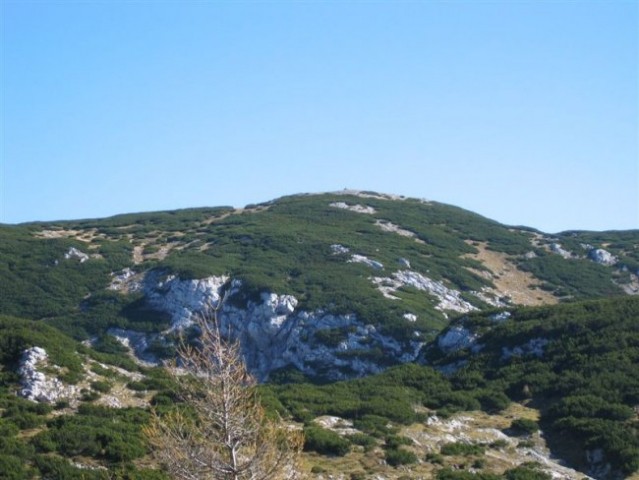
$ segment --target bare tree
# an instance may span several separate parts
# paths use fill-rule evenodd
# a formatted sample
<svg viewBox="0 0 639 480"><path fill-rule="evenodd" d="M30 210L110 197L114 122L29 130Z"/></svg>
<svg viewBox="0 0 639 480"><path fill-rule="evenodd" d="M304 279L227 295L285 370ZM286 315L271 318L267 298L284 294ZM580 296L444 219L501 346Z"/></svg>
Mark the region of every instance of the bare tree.
<svg viewBox="0 0 639 480"><path fill-rule="evenodd" d="M255 380L248 371L241 355L239 343L221 337L216 315L210 318L201 317L197 323L201 331L199 345L194 347L182 341L178 349L179 369L174 364L170 371L180 387L179 394L181 402L170 411L162 415L154 413L151 423L145 432L153 447L153 454L174 478L187 480L272 480L300 478L298 463L303 441L302 432L287 425L280 420L267 417L257 394Z"/></svg>

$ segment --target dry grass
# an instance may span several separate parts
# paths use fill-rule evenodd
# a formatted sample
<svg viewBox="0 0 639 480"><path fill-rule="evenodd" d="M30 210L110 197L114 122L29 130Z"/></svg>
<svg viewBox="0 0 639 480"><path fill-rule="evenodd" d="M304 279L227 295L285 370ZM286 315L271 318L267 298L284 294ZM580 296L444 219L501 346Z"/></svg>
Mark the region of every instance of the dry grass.
<svg viewBox="0 0 639 480"><path fill-rule="evenodd" d="M558 299L550 293L539 289L542 282L531 274L518 269L516 265L507 254L489 250L486 243L472 244L478 249L478 253L466 255L482 263L490 272L482 272L470 269L475 273L488 279L495 284L496 289L492 289L491 293L501 296L508 296L514 304L532 306L558 303Z"/></svg>
<svg viewBox="0 0 639 480"><path fill-rule="evenodd" d="M482 412L465 412L446 419L438 419L431 417L429 421L415 424L401 428L399 434L412 440L412 445L401 447L413 451L419 459L417 464L395 468L385 464L381 440L377 447L366 453L362 447L354 447L350 453L343 457L328 457L312 453L304 453L304 467L312 479L350 480L352 474L364 474L363 478L374 479L397 480L401 478L420 479L434 478L438 470L445 467L471 469L477 461L483 464L480 470L499 474L524 462L537 461L558 480L579 480L587 478L583 473L564 467L551 459L543 437L537 434L525 439L533 442L534 448L520 446L521 438L511 437L504 434L515 418L539 419L539 411L520 404L514 404L499 414L492 415ZM442 445L451 442L459 442L481 444L485 446L485 453L481 455L461 455L449 456L439 455ZM435 456L436 461L428 460L428 455ZM636 475L633 480L639 479Z"/></svg>

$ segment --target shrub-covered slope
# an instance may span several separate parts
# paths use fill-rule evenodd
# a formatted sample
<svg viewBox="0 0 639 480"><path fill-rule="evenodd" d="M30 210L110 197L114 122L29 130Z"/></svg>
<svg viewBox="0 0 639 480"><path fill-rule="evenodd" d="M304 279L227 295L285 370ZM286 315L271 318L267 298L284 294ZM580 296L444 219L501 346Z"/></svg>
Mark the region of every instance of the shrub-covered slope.
<svg viewBox="0 0 639 480"><path fill-rule="evenodd" d="M418 328L433 331L444 326L444 312L455 313L455 306L442 301L442 296L459 293L458 305L468 304L482 309L488 303L542 304L564 299L614 295L633 288L639 263L638 232L570 233L551 237L529 229L510 228L462 209L437 203L362 193L293 196L239 210L224 207L125 215L96 220L0 226L0 285L2 312L34 319L57 319L78 335L99 333L108 326L127 326L138 321L138 329L151 328L139 306L140 294L121 295L107 292L115 274L130 266L136 273L160 268L186 279L225 275L243 281L242 298L256 298L263 291L294 295L303 310L327 309L339 313L354 313L367 322L401 330L406 326L402 314L415 314ZM588 252L605 248L614 260L604 264ZM397 272L413 272L419 276L398 278ZM420 288L419 284L424 278L436 283ZM381 292L386 285L386 298Z"/></svg>
<svg viewBox="0 0 639 480"><path fill-rule="evenodd" d="M623 478L639 470L639 298L617 298L560 305L510 310L510 316L499 313L472 314L456 321L429 346L425 365L402 365L363 379L317 386L291 375L283 375L275 380L295 383L269 387L284 409L300 421L307 421L320 415L333 415L352 420L365 434L383 438L393 434L392 426L422 422L435 411L445 417L454 412L481 409L492 414L505 409L511 401L523 402L541 412L540 423L552 451L596 478ZM513 429L537 430L534 421L513 422ZM426 451L432 451L432 445L425 445ZM424 407L432 411L425 415Z"/></svg>
<svg viewBox="0 0 639 480"><path fill-rule="evenodd" d="M622 295L639 291L639 232L571 232L549 235L525 227L508 227L454 206L364 192L343 193L293 196L241 209L225 207L125 215L104 219L0 226L0 456L0 472L13 472L12 477L112 478L162 478L160 473L142 469L147 447L139 433L149 402L162 406L173 402L161 372L136 367L114 335L149 356L171 354L171 329L187 325L190 317L229 293L220 315L223 326L241 338L248 363L272 383L262 389L269 407L306 424L310 450L378 452L391 465L440 461L399 437L399 426L424 422L436 410L441 419L455 412L481 409L497 413L515 399L541 411L541 424L554 451L586 469L596 467L600 479L637 470L638 345L637 330L639 299ZM76 386L74 403L53 408L19 399L17 363L29 347L44 348L52 365L41 372ZM338 439L309 421L324 413L351 419L360 433ZM383 373L354 380L318 385L318 381L359 376L385 369ZM110 470L81 470L70 465L69 460ZM446 449L482 452L489 446L451 447ZM443 468L441 478L469 478ZM493 479L498 469L484 474Z"/></svg>

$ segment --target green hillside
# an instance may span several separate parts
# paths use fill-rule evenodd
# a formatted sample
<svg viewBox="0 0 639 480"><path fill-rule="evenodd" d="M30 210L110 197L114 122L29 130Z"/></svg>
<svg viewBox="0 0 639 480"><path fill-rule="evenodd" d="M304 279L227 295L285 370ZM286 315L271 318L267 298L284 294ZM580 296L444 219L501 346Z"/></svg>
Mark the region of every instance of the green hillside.
<svg viewBox="0 0 639 480"><path fill-rule="evenodd" d="M403 301L388 301L373 285L370 277L387 277L404 268L400 263L401 258L410 261L410 269L459 292L464 300L481 309L488 305L474 293L491 287L498 297L495 279L500 276L475 257L480 248L501 254L511 269L529 273L537 283L520 287L546 299L567 300L621 294L620 284L630 284L639 261L638 232L576 233L550 237L526 228L510 228L467 211L447 205L411 199L396 200L375 194L364 196L329 194L293 196L239 210L223 207L125 215L104 219L0 227L0 284L2 312L31 319L46 319L81 338L104 331L109 326L131 327L142 331L155 329L139 307L139 295L122 296L106 292L112 274L130 266L137 273L159 268L186 278L201 278L211 275L226 275L244 281L240 302L256 297L261 290L296 295L303 310L325 309L338 313L354 313L367 322L379 325L398 335L405 327L400 315L408 311L419 318L415 328L425 332L435 332L446 324L431 295L402 286L395 295ZM587 259L580 243L606 247L620 259L616 266L603 266ZM348 255L336 255L330 245L346 246L352 254L362 255L383 265L378 271L365 264L348 261ZM581 257L568 260L547 250L552 241L560 241ZM64 260L64 254L72 247L91 256L87 261ZM368 214L331 206L340 203L352 207L358 205L374 210ZM411 236L384 230L379 223L395 226ZM159 331L165 324L158 322Z"/></svg>
<svg viewBox="0 0 639 480"><path fill-rule="evenodd" d="M355 377L347 362L371 363L382 373L340 382L327 382L331 375L307 377L290 362L272 371L260 393L268 410L304 427L311 479L355 465L349 478L442 479L548 478L533 465L507 466L494 458L520 454L535 441L548 445L553 453L585 472L593 467L587 455L601 458L597 479L626 477L639 470L639 297L625 294L639 293L639 231L543 233L530 228L506 226L460 208L434 202L363 192L292 196L240 209L221 207L121 215L112 218L0 226L0 478L166 479L148 459L149 447L141 433L152 405L161 410L175 404L174 386L161 368L138 365L128 349L106 331L116 326L153 343L153 353L171 357L173 336L151 336L172 326L171 312L152 305L147 280L226 278L235 314L262 301L264 292L296 297L295 314L321 320L330 314L356 321L323 327L299 339L325 357L333 352L336 364L321 367ZM470 442L466 439L435 446L410 439L433 418L456 420L462 411L520 440ZM50 359L42 371L72 390L71 400L34 403L15 395L22 387L17 369L26 348L43 347ZM353 433L342 435L315 422L321 415L333 415L352 422ZM416 348L407 359L393 349ZM241 287L230 289L231 279L241 281ZM382 334L393 340L374 342ZM544 435L530 435L540 426Z"/></svg>

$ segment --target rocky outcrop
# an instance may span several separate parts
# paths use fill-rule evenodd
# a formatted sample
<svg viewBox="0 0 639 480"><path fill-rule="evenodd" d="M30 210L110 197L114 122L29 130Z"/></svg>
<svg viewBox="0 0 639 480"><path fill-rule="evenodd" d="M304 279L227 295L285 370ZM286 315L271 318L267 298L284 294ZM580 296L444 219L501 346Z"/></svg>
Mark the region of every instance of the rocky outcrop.
<svg viewBox="0 0 639 480"><path fill-rule="evenodd" d="M554 253L555 253L566 259L569 259L573 257L573 254L569 251L565 249L558 243L552 243L550 246L550 250Z"/></svg>
<svg viewBox="0 0 639 480"><path fill-rule="evenodd" d="M401 270L393 273L391 278L386 277L382 278L378 277L371 279L386 298L399 299L394 294L398 289L404 286L410 286L435 296L438 300L438 304L435 308L441 311L454 311L462 313L466 313L477 309L473 305L463 299L459 291L446 287L442 282L433 280L417 272L410 270Z"/></svg>
<svg viewBox="0 0 639 480"><path fill-rule="evenodd" d="M479 337L476 333L472 332L464 326L458 325L453 327L452 327L443 334L437 338L437 345L443 352L448 353L454 352L466 348L472 347L476 342Z"/></svg>
<svg viewBox="0 0 639 480"><path fill-rule="evenodd" d="M360 205L360 204L351 205L344 202L335 202L328 205L334 208L345 209L356 213L371 214L377 213L373 207Z"/></svg>
<svg viewBox="0 0 639 480"><path fill-rule="evenodd" d="M350 249L340 244L332 244L331 246L331 250L334 256L335 255L340 255L349 253Z"/></svg>
<svg viewBox="0 0 639 480"><path fill-rule="evenodd" d="M108 287L109 290L117 291L125 293L132 293L142 289L142 285L140 281L142 276L130 268L128 267L118 272L113 272L111 275L112 278L111 283Z"/></svg>
<svg viewBox="0 0 639 480"><path fill-rule="evenodd" d="M597 263L607 266L611 266L615 265L618 261L617 257L605 250L600 248L594 248L588 251L588 258Z"/></svg>
<svg viewBox="0 0 639 480"><path fill-rule="evenodd" d="M397 225L385 220L377 220L375 224L384 231L388 232L395 233L401 236L405 236L411 238L415 238L418 236L413 232L409 230L404 229Z"/></svg>
<svg viewBox="0 0 639 480"><path fill-rule="evenodd" d="M218 308L224 289L234 294L241 286L239 281L223 277L212 277L196 280L182 280L175 276L152 272L146 277L144 290L148 302L153 308L171 315L172 324L170 331L183 329L192 323L196 315L202 314L213 317L212 309L217 308L216 316L223 334L239 340L248 366L259 379L266 380L272 371L291 365L308 375L339 379L376 373L389 364L409 362L417 358L422 345L418 334L414 335L415 340L403 343L379 331L375 326L364 323L353 314L338 315L323 310L307 311L298 309L298 301L294 296L263 292L258 301L249 301L241 307L228 302ZM125 341L143 358L153 340L149 335L134 332L114 330L110 332ZM415 320L404 318L408 329Z"/></svg>
<svg viewBox="0 0 639 480"><path fill-rule="evenodd" d="M372 268L380 270L384 268L383 264L381 262L369 259L369 258L363 255L353 254L347 263L362 263Z"/></svg>
<svg viewBox="0 0 639 480"><path fill-rule="evenodd" d="M41 370L48 365L48 354L43 348L37 347L33 347L24 351L21 357L19 364L18 373L20 377L21 388L18 393L22 397L32 401L39 402L53 403L59 400L72 397L76 392L74 386L65 384L57 378L46 374Z"/></svg>
<svg viewBox="0 0 639 480"><path fill-rule="evenodd" d="M202 279L183 280L174 275L166 275L162 272L156 271L150 271L144 281L144 291L148 304L155 309L169 314L172 320L171 330L187 328L193 321L193 315L216 307L221 297L221 289L229 279L225 276L213 276Z"/></svg>
<svg viewBox="0 0 639 480"><path fill-rule="evenodd" d="M89 255L73 247L72 247L64 254L64 258L67 260L73 259L77 259L80 263L84 263L86 261L90 259Z"/></svg>

